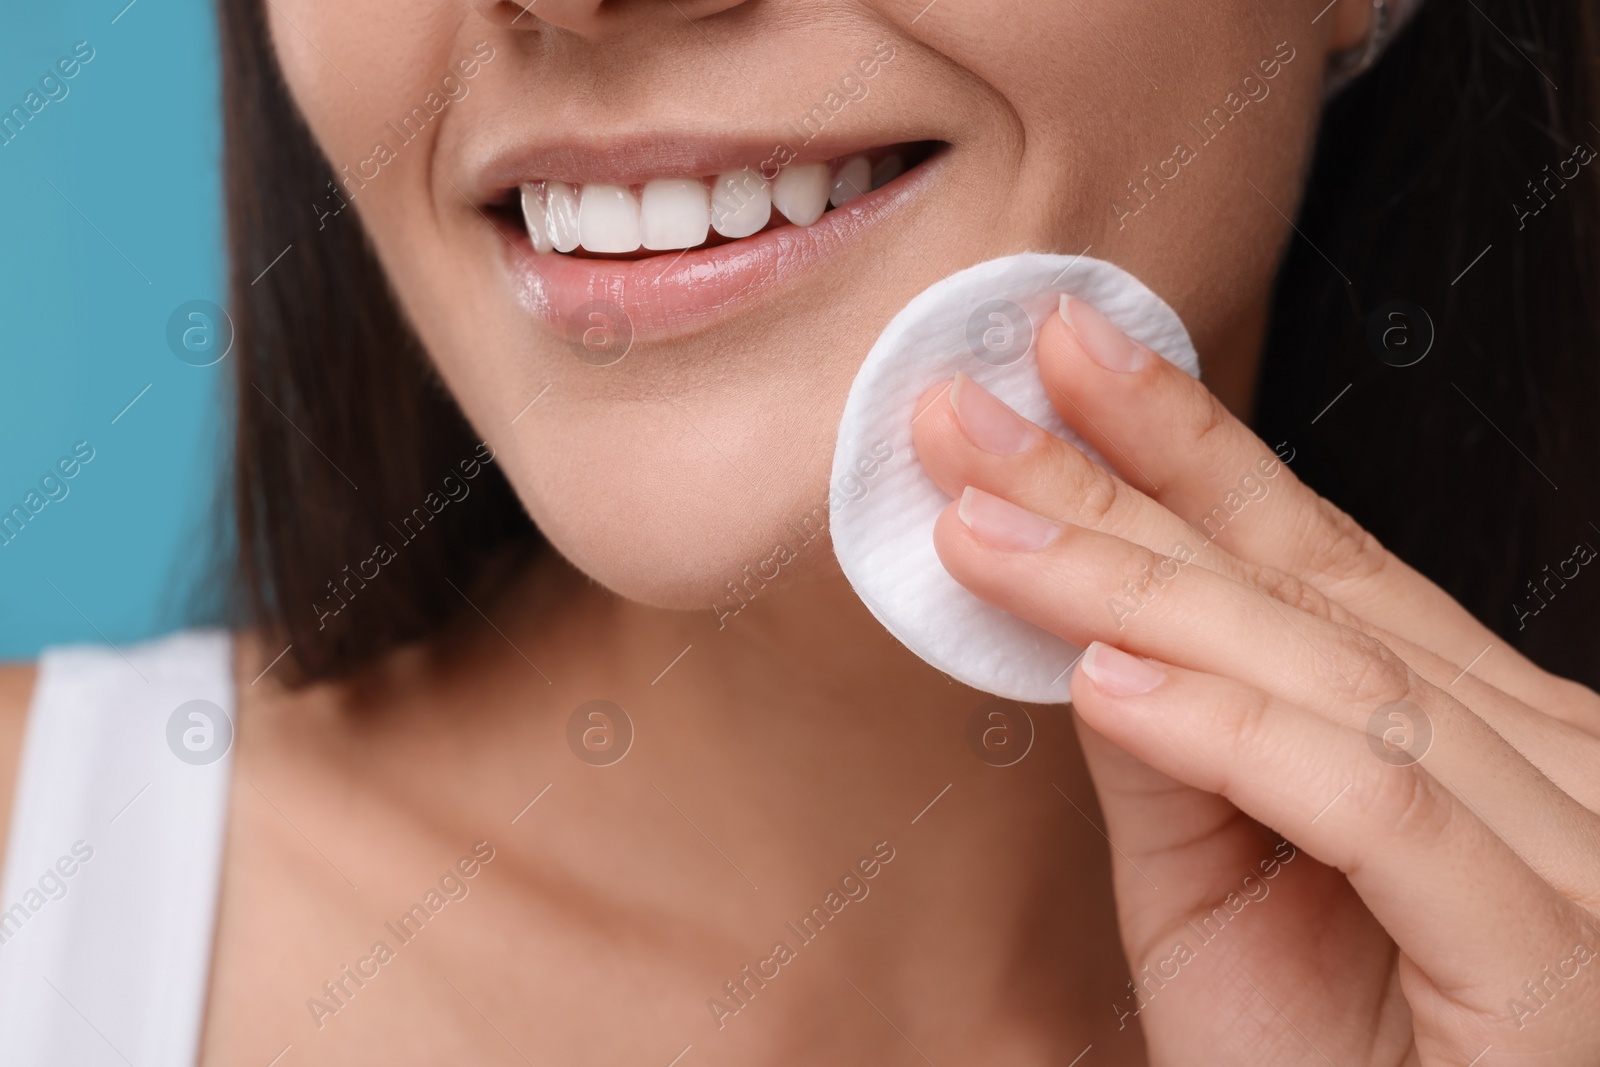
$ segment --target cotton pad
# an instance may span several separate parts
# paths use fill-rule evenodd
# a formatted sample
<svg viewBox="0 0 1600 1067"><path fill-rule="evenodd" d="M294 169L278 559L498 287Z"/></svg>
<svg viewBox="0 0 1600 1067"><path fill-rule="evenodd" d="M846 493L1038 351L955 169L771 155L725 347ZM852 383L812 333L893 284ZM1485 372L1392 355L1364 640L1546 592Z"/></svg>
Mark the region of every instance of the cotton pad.
<svg viewBox="0 0 1600 1067"><path fill-rule="evenodd" d="M1031 703L1064 703L1071 699L1067 674L1081 649L980 600L950 577L937 557L932 538L935 519L950 500L920 467L912 446L912 421L923 393L961 370L1026 418L1078 446L1103 466L1102 459L1063 423L1048 400L1037 369L1035 347L1040 325L1058 309L1061 294L1071 294L1095 307L1130 336L1198 378L1198 356L1178 315L1139 280L1111 263L1081 256L1026 253L984 262L943 279L921 293L893 318L870 350L851 387L838 433L831 485L863 488L857 496L841 491L831 494L830 518L832 545L844 573L869 610L893 635L924 660L962 683L1002 697Z"/></svg>

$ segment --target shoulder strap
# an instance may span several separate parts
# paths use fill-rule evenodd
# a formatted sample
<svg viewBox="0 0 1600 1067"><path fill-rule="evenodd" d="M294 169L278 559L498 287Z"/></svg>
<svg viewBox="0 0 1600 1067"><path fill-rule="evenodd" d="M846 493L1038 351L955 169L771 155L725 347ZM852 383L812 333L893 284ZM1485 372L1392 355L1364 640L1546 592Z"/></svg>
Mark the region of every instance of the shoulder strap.
<svg viewBox="0 0 1600 1067"><path fill-rule="evenodd" d="M192 1067L203 1021L225 824L235 701L230 636L221 632L188 632L124 650L93 645L50 650L41 657L20 760L0 903L0 1065Z"/></svg>

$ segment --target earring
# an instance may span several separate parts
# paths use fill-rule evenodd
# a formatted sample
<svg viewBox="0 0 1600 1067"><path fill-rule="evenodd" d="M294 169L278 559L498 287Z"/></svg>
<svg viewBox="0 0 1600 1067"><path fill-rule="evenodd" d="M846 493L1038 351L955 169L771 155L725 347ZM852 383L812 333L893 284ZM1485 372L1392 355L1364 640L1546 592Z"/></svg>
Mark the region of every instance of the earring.
<svg viewBox="0 0 1600 1067"><path fill-rule="evenodd" d="M1367 38L1363 43L1334 55L1330 67L1330 78L1340 84L1344 84L1360 75L1372 66L1387 44L1393 31L1391 6L1388 0L1372 0L1372 13Z"/></svg>

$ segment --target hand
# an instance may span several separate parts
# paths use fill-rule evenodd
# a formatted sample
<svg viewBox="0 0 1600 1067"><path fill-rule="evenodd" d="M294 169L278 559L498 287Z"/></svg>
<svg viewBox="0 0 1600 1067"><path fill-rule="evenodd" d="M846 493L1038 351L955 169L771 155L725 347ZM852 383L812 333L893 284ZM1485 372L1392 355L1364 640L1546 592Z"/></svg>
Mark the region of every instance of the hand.
<svg viewBox="0 0 1600 1067"><path fill-rule="evenodd" d="M1040 373L1059 415L1117 469L1109 473L1067 442L1025 421L965 376L924 397L914 429L917 453L930 476L955 499L938 520L934 539L946 569L977 596L1086 648L1071 679L1077 726L1113 845L1120 931L1136 986L1112 1011L1143 1026L1153 1065L1598 1065L1600 1050L1600 696L1538 669L1306 485L1199 383L1125 336L1089 306L1075 300L1043 324L1038 345Z"/></svg>

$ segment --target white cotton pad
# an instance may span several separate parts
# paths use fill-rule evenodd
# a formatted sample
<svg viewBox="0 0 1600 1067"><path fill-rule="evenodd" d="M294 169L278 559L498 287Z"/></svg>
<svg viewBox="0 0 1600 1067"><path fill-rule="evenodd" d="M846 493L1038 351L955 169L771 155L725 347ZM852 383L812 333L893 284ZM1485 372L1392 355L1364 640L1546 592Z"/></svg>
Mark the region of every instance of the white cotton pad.
<svg viewBox="0 0 1600 1067"><path fill-rule="evenodd" d="M1032 703L1063 703L1070 700L1067 672L1081 650L1065 641L978 599L949 576L935 553L932 534L936 517L950 501L920 467L912 447L912 423L921 395L961 370L1026 418L1084 449L1091 458L1104 463L1053 411L1037 371L1035 342L1044 320L1058 310L1061 294L1070 294L1094 306L1129 335L1198 378L1198 356L1178 315L1139 280L1113 264L1087 257L1026 253L984 262L943 279L921 293L893 318L871 349L852 384L839 430L832 471L830 519L833 548L848 580L875 617L914 653L960 682L1001 697Z"/></svg>

